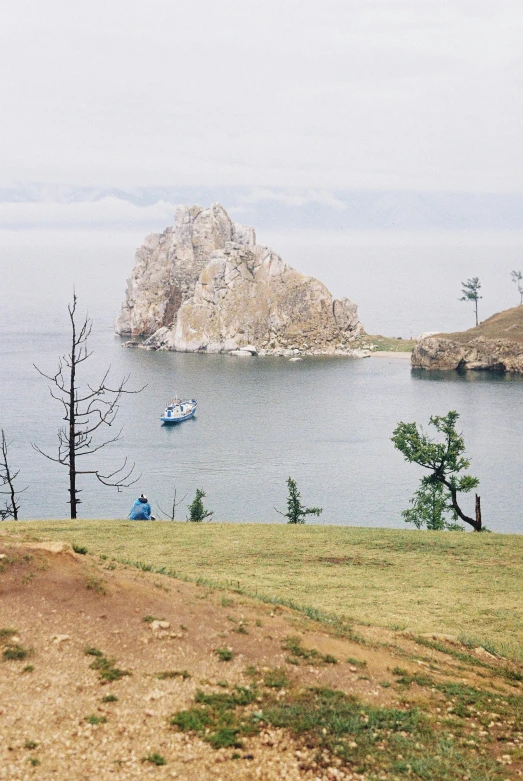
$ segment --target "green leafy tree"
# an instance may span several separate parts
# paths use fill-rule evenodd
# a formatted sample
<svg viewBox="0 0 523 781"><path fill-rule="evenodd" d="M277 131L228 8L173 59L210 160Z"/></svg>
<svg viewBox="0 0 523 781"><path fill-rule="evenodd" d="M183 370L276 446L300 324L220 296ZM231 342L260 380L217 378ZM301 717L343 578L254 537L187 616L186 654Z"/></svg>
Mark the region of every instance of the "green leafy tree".
<svg viewBox="0 0 523 781"><path fill-rule="evenodd" d="M188 521L195 522L203 522L206 518L210 518L214 513L205 508L202 500L206 495L202 489L196 489L196 493L194 499L188 507L189 513Z"/></svg>
<svg viewBox="0 0 523 781"><path fill-rule="evenodd" d="M467 474L459 474L470 467L470 461L465 455L465 445L463 437L456 430L456 425L459 415L456 411L450 411L446 416L431 416L429 423L435 428L440 437L437 442L421 431L416 423L399 423L393 433L392 442L409 463L417 463L431 473L422 479L422 485L419 490L427 490L429 483L440 484L445 488L455 515L478 532L483 530L482 525L480 497L476 494L475 518L469 517L463 512L458 503L458 493L468 493L478 486L480 480Z"/></svg>
<svg viewBox="0 0 523 781"><path fill-rule="evenodd" d="M523 283L522 285L523 277L523 273L520 271L511 271L511 275L513 283L516 284L520 298L520 305L523 305Z"/></svg>
<svg viewBox="0 0 523 781"><path fill-rule="evenodd" d="M304 524L307 515L314 515L318 516L323 512L323 508L314 507L308 508L301 504L301 495L297 488L296 482L290 477L287 480L288 491L287 506L287 512L283 513L277 510L277 512L287 518L289 524Z"/></svg>
<svg viewBox="0 0 523 781"><path fill-rule="evenodd" d="M433 481L430 476L425 476L422 480L420 486L410 501L412 506L401 513L406 522L412 523L419 529L425 527L429 530L442 530L463 531L464 527L456 522L458 517L452 506L450 494L442 483ZM447 520L448 514L453 520Z"/></svg>
<svg viewBox="0 0 523 781"><path fill-rule="evenodd" d="M463 296L459 299L462 301L473 301L475 308L475 313L476 327L478 324L478 301L483 297L479 295L479 291L481 288L481 284L478 277L468 279L466 282L462 282L462 290Z"/></svg>

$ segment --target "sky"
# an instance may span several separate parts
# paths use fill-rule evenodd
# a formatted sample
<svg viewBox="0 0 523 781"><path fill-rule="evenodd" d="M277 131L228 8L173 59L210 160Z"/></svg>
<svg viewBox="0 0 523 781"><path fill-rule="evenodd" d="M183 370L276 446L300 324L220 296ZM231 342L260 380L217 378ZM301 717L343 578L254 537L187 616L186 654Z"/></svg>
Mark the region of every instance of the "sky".
<svg viewBox="0 0 523 781"><path fill-rule="evenodd" d="M519 0L312 0L199 0L198 4L169 0L92 0L88 3L72 3L68 0L10 0L0 10L1 107L0 186L10 190L36 183L45 199L46 187L95 188L197 187L216 186L283 189L316 188L329 200L332 190L473 193L523 193L523 100L523 6Z"/></svg>

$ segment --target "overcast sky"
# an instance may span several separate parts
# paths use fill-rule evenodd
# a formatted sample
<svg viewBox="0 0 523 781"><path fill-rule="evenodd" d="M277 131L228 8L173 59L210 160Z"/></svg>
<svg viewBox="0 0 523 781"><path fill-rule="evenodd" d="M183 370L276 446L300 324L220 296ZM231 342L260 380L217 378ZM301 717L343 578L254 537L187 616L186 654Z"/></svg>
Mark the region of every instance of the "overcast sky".
<svg viewBox="0 0 523 781"><path fill-rule="evenodd" d="M519 0L203 0L90 0L84 3L67 0L7 0L0 11L1 186L15 188L33 182L81 187L130 188L154 186L198 186L297 187L484 193L523 193L523 3Z"/></svg>

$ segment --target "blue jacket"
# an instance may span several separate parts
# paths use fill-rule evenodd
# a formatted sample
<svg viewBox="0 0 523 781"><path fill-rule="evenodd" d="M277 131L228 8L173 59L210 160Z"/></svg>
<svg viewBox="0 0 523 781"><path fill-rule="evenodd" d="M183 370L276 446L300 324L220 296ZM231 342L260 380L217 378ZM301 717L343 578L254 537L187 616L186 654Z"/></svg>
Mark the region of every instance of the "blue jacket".
<svg viewBox="0 0 523 781"><path fill-rule="evenodd" d="M144 503L137 499L134 504L131 510L129 517L132 520L151 520L151 507L148 501Z"/></svg>

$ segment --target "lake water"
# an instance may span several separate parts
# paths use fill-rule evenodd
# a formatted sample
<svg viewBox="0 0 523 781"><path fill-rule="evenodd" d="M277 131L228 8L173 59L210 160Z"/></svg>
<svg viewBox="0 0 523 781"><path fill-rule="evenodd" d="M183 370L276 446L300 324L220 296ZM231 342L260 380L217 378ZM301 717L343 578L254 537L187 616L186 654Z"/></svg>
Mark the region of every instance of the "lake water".
<svg viewBox="0 0 523 781"><path fill-rule="evenodd" d="M278 358L243 360L232 357L159 353L123 349L111 328L133 260L132 250L141 236L61 236L26 234L4 237L2 258L3 308L0 318L0 424L12 440L11 462L21 470L20 483L29 487L22 497L22 516L35 518L68 517L66 470L44 459L31 448L31 441L52 450L61 414L32 363L51 373L68 344L65 309L73 281L96 322L92 338L93 356L84 366L86 380L95 381L110 363L115 380L129 373L135 387L147 382L146 391L123 400L119 418L124 438L99 455L108 469L128 455L143 475L135 487L119 493L85 477L80 515L90 518L125 518L137 493L143 492L166 508L176 485L179 498L187 494L178 511L181 520L197 486L207 491L206 503L217 521L283 522L273 507L285 510L287 476L295 478L305 503L325 508L315 523L405 527L401 515L422 473L417 466L406 464L389 440L398 420L427 422L430 415L458 409L474 475L479 476L485 525L499 532L523 532L523 378L482 374L413 373L408 362L400 359L308 359L295 364ZM347 242L331 238L331 249L315 272L339 295L345 292L361 304L362 318L369 331L408 336L425 329L463 327L472 313L456 300L455 280L478 271L489 284L483 305L494 310L515 303L507 272L518 262L515 237L485 245L456 243L449 248L413 242L398 247L378 241L368 245L351 244L353 262L346 264ZM197 418L172 429L160 426L159 416L174 387L180 394L197 397L199 405ZM305 272L312 272L313 250L309 242L281 237L281 254ZM465 509L472 513L473 497L465 497Z"/></svg>

